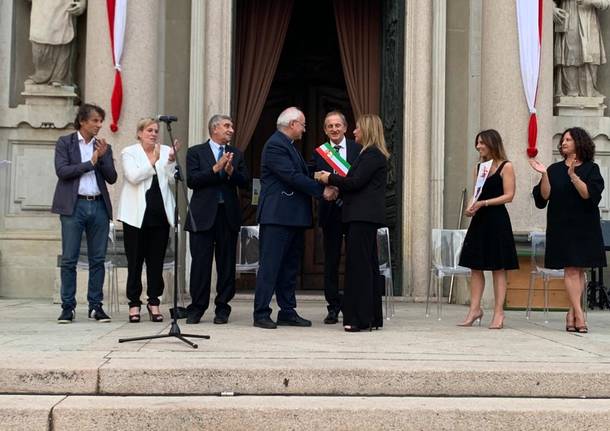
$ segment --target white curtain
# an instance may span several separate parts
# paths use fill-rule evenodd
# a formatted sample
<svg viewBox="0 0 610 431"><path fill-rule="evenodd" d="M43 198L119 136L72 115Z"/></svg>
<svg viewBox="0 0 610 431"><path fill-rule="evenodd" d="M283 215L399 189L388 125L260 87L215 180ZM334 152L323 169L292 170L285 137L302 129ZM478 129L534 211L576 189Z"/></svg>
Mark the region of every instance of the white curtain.
<svg viewBox="0 0 610 431"><path fill-rule="evenodd" d="M537 122L535 105L539 78L541 47L542 21L543 0L516 0L517 17L520 61L522 81L526 100L530 114L528 130L528 147L527 152L529 157L535 157L537 154L536 144L537 138Z"/></svg>

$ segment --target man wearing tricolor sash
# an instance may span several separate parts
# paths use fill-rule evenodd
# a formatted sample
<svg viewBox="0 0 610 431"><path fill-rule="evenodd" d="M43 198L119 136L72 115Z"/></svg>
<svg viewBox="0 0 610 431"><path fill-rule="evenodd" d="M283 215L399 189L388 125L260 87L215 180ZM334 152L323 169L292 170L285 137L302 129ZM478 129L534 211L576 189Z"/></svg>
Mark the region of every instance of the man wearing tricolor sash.
<svg viewBox="0 0 610 431"><path fill-rule="evenodd" d="M318 208L318 225L323 231L324 261L324 290L327 303L328 314L324 320L325 324L334 324L338 322L338 317L341 307L341 297L339 289L339 267L343 240L346 233L346 224L341 221L342 211L342 201L340 197L333 201L320 200ZM324 131L329 141L318 147L314 153L315 171L323 171L334 172L345 177L351 164L357 157L362 147L352 140L345 139L347 124L345 116L340 111L331 111L326 116L324 122Z"/></svg>

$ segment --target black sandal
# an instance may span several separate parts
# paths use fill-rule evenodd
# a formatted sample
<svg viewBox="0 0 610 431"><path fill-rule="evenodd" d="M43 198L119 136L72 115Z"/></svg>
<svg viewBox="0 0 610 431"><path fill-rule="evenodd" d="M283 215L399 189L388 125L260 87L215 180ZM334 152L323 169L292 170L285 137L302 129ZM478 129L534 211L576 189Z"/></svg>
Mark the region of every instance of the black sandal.
<svg viewBox="0 0 610 431"><path fill-rule="evenodd" d="M155 322L163 322L163 315L161 314L156 314L152 313L151 306L150 304L147 304L147 308L150 320L150 321Z"/></svg>
<svg viewBox="0 0 610 431"><path fill-rule="evenodd" d="M584 334L588 333L588 328L585 324L585 326L576 326L575 328L575 332L579 333Z"/></svg>
<svg viewBox="0 0 610 431"><path fill-rule="evenodd" d="M130 311L133 308L137 308L138 312L137 314L129 314L129 322L132 323L136 323L140 322L141 319L140 312L141 307L139 306L133 306L135 307L130 307Z"/></svg>

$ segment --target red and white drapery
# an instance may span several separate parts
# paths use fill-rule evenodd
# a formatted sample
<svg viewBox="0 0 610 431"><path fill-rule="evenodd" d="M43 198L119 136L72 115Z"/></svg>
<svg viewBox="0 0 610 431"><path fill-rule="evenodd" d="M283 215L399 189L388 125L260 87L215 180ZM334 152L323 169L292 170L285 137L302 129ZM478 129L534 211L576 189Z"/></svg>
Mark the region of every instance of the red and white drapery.
<svg viewBox="0 0 610 431"><path fill-rule="evenodd" d="M537 121L535 105L539 78L542 32L542 22L543 0L516 0L519 43L519 49L522 80L526 99L530 115L528 130L528 144L527 153L530 158L535 157L538 152L536 147L537 137Z"/></svg>
<svg viewBox="0 0 610 431"><path fill-rule="evenodd" d="M113 62L115 70L115 76L113 89L111 99L111 108L112 122L109 128L115 133L118 129L118 122L120 117L123 95L121 71L120 63L123 50L126 20L126 12L127 0L107 0L107 9L109 24L110 39L112 48L113 58Z"/></svg>

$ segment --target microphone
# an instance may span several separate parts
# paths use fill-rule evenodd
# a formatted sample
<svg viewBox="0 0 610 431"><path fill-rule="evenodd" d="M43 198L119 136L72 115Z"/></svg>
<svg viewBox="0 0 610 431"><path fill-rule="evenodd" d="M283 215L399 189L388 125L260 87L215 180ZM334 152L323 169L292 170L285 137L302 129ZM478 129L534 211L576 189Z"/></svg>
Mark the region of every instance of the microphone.
<svg viewBox="0 0 610 431"><path fill-rule="evenodd" d="M158 121L168 123L175 122L179 121L178 120L177 116L169 115L158 115L157 118Z"/></svg>

